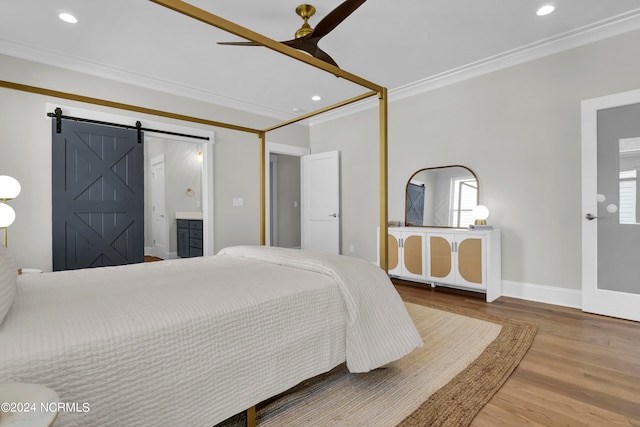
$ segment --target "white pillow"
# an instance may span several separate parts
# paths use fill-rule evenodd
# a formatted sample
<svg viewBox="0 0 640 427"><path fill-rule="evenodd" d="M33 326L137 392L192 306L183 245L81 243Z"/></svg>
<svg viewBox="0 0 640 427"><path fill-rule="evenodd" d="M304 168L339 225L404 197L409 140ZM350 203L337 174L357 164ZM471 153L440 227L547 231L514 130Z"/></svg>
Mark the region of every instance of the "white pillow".
<svg viewBox="0 0 640 427"><path fill-rule="evenodd" d="M12 305L16 295L17 291L16 283L17 279L17 267L7 249L0 243L0 324L1 324Z"/></svg>

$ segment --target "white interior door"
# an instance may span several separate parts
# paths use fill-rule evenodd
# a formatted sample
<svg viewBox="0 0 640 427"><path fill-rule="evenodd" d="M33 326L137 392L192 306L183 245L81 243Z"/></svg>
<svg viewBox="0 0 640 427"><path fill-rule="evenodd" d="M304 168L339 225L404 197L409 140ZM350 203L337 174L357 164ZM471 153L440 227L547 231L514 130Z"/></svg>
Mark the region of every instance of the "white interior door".
<svg viewBox="0 0 640 427"><path fill-rule="evenodd" d="M338 151L323 153L306 155L301 158L302 194L302 249L340 254L340 186L339 155Z"/></svg>
<svg viewBox="0 0 640 427"><path fill-rule="evenodd" d="M152 255L165 259L167 258L168 247L167 232L167 224L165 212L165 165L164 156L158 156L151 159L151 177L150 175L152 222L151 226L152 242Z"/></svg>
<svg viewBox="0 0 640 427"><path fill-rule="evenodd" d="M595 313L633 320L640 321L640 119L640 90L584 101L582 105L582 129L583 243L583 310Z"/></svg>

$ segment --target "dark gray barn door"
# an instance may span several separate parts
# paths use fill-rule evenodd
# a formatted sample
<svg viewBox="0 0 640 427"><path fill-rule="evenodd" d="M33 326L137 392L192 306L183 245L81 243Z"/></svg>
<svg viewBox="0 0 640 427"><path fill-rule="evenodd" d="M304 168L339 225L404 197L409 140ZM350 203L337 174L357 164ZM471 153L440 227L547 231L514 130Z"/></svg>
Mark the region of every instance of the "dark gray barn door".
<svg viewBox="0 0 640 427"><path fill-rule="evenodd" d="M53 245L53 271L136 263L144 261L144 202L143 147L137 141L137 131L72 121L62 120L62 133L56 133L56 122L52 119Z"/></svg>

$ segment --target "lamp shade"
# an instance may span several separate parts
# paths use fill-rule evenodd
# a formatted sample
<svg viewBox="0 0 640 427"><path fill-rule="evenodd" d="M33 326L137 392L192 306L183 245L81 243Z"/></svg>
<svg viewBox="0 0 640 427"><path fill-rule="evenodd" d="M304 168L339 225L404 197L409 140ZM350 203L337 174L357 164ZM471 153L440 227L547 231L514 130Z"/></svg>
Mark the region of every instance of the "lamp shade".
<svg viewBox="0 0 640 427"><path fill-rule="evenodd" d="M0 175L0 199L4 199L8 200L16 198L20 194L21 188L20 184L15 178L5 175Z"/></svg>
<svg viewBox="0 0 640 427"><path fill-rule="evenodd" d="M489 215L489 211L487 207L483 205L476 205L472 210L472 214L475 219L475 225L478 226L478 225L485 226L487 223L486 219L487 219Z"/></svg>
<svg viewBox="0 0 640 427"><path fill-rule="evenodd" d="M483 205L478 205L473 208L472 213L472 214L476 220L485 220L487 219L489 215L489 211L487 207Z"/></svg>
<svg viewBox="0 0 640 427"><path fill-rule="evenodd" d="M0 228L5 228L10 226L14 221L16 216L14 211L12 207L4 203L0 203Z"/></svg>

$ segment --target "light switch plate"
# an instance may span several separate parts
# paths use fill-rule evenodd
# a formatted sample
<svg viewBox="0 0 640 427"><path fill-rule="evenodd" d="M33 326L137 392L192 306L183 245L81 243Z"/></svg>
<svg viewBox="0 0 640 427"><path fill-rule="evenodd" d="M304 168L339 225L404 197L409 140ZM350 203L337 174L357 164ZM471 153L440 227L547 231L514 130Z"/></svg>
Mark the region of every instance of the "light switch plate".
<svg viewBox="0 0 640 427"><path fill-rule="evenodd" d="M244 206L244 199L240 197L234 197L233 200L233 206L235 207Z"/></svg>

